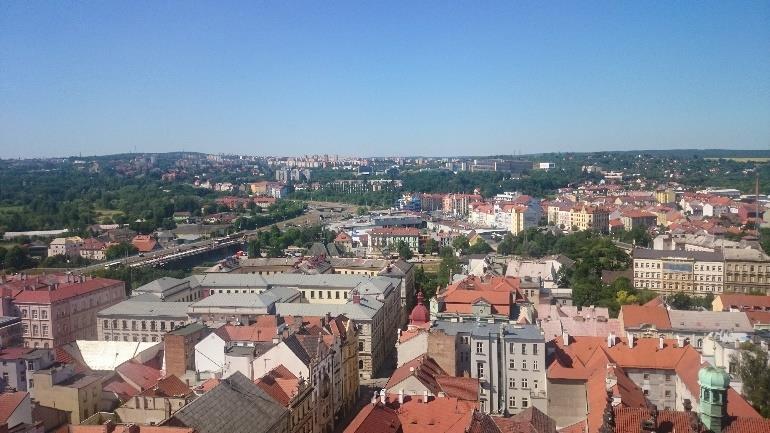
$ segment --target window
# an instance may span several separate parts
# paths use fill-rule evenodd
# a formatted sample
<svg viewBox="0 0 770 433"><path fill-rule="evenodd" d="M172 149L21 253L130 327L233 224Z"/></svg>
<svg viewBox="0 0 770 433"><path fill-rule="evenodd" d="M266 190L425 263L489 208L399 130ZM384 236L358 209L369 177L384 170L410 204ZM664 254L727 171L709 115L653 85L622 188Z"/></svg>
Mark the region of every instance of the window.
<svg viewBox="0 0 770 433"><path fill-rule="evenodd" d="M533 370L538 371L538 360L533 360Z"/></svg>
<svg viewBox="0 0 770 433"><path fill-rule="evenodd" d="M644 389L643 392L644 395L647 396L649 395L649 391L648 389Z"/></svg>
<svg viewBox="0 0 770 433"><path fill-rule="evenodd" d="M480 362L478 363L477 364L477 378L481 379L482 378L484 377L484 364Z"/></svg>
<svg viewBox="0 0 770 433"><path fill-rule="evenodd" d="M533 355L537 355L538 353L538 346L537 344L533 344L532 347L533 350L532 351Z"/></svg>
<svg viewBox="0 0 770 433"><path fill-rule="evenodd" d="M649 380L650 376L648 373L644 373L643 375L643 379L645 380Z"/></svg>
<svg viewBox="0 0 770 433"><path fill-rule="evenodd" d="M523 408L527 408L528 406L528 399L527 397L523 397L521 401L521 407Z"/></svg>
<svg viewBox="0 0 770 433"><path fill-rule="evenodd" d="M521 387L526 389L527 387L528 389L528 379L526 378L522 378L521 381Z"/></svg>
<svg viewBox="0 0 770 433"><path fill-rule="evenodd" d="M124 320L122 322L122 329L124 330L128 329L127 322L128 321Z"/></svg>
<svg viewBox="0 0 770 433"><path fill-rule="evenodd" d="M21 310L22 316L24 318L26 318L28 313L26 308Z"/></svg>
<svg viewBox="0 0 770 433"><path fill-rule="evenodd" d="M358 362L358 366L359 370L362 370L364 367L364 362L363 360L359 360Z"/></svg>
<svg viewBox="0 0 770 433"><path fill-rule="evenodd" d="M33 336L38 336L39 334L39 329L38 325L34 325L33 324L32 329Z"/></svg>
<svg viewBox="0 0 770 433"><path fill-rule="evenodd" d="M510 359L509 362L509 369L515 369L515 361L514 359Z"/></svg>
<svg viewBox="0 0 770 433"><path fill-rule="evenodd" d="M667 382L671 382L671 375L666 375L665 377L665 381Z"/></svg>
<svg viewBox="0 0 770 433"><path fill-rule="evenodd" d="M533 382L533 387L535 390L539 389L539 381L538 379L534 379Z"/></svg>
<svg viewBox="0 0 770 433"><path fill-rule="evenodd" d="M508 380L508 387L512 389L515 388L515 378L510 377Z"/></svg>
<svg viewBox="0 0 770 433"><path fill-rule="evenodd" d="M160 329L161 331L165 331L166 327L166 326L165 322L161 321L160 324Z"/></svg>
<svg viewBox="0 0 770 433"><path fill-rule="evenodd" d="M32 319L37 319L38 317L38 311L36 310L32 310Z"/></svg>
<svg viewBox="0 0 770 433"><path fill-rule="evenodd" d="M461 342L462 340L462 344L469 344L470 339L469 336L463 336Z"/></svg>
<svg viewBox="0 0 770 433"><path fill-rule="evenodd" d="M515 396L509 396L508 405L508 406L512 408L515 407Z"/></svg>
<svg viewBox="0 0 770 433"><path fill-rule="evenodd" d="M476 353L483 353L483 343L481 342L477 342L476 345Z"/></svg>
<svg viewBox="0 0 770 433"><path fill-rule="evenodd" d="M509 352L510 354L514 354L515 352L515 344L513 343L509 343Z"/></svg>
<svg viewBox="0 0 770 433"><path fill-rule="evenodd" d="M524 370L528 369L527 368L527 362L525 358L524 360L522 360L521 364L521 368Z"/></svg>
<svg viewBox="0 0 770 433"><path fill-rule="evenodd" d="M109 329L109 322L108 320L104 320L103 323L103 328L105 329Z"/></svg>
<svg viewBox="0 0 770 433"><path fill-rule="evenodd" d="M671 392L670 390L666 390L664 394L665 394L665 397L669 397L671 396Z"/></svg>
<svg viewBox="0 0 770 433"><path fill-rule="evenodd" d="M48 337L48 332L49 330L48 325L42 325L42 336L44 337Z"/></svg>
<svg viewBox="0 0 770 433"><path fill-rule="evenodd" d="M47 310L41 310L41 319L47 319L48 317L48 315Z"/></svg>
<svg viewBox="0 0 770 433"><path fill-rule="evenodd" d="M521 353L522 355L526 355L527 353L526 346L525 344L521 344Z"/></svg>
<svg viewBox="0 0 770 433"><path fill-rule="evenodd" d="M359 351L363 351L364 349L364 343L360 341L358 343L358 349Z"/></svg>
<svg viewBox="0 0 770 433"><path fill-rule="evenodd" d="M315 291L311 290L310 293L311 295L311 299L315 299Z"/></svg>

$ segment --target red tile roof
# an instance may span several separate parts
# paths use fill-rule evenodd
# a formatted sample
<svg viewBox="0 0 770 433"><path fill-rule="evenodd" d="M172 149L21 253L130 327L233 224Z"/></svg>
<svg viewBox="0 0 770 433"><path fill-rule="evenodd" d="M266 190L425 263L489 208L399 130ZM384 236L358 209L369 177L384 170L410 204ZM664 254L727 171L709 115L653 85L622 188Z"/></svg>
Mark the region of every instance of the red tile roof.
<svg viewBox="0 0 770 433"><path fill-rule="evenodd" d="M92 278L84 277L83 281L71 282L57 282L60 280L31 279L14 281L0 287L4 288L10 286L13 291L13 299L15 303L24 303L49 304L71 298L77 296L83 295L117 285L125 285L122 281L103 278Z"/></svg>
<svg viewBox="0 0 770 433"><path fill-rule="evenodd" d="M7 423L8 420L29 394L26 392L19 391L15 392L8 392L0 394L0 425ZM14 427L13 425L8 427Z"/></svg>
<svg viewBox="0 0 770 433"><path fill-rule="evenodd" d="M623 305L619 316L624 330L629 328L636 329L640 328L644 325L652 325L658 330L668 330L672 328L667 309L655 306L639 305Z"/></svg>
<svg viewBox="0 0 770 433"><path fill-rule="evenodd" d="M294 394L296 393L299 383L299 379L284 366L280 365L253 382L261 388L276 401L283 406L288 407Z"/></svg>
<svg viewBox="0 0 770 433"><path fill-rule="evenodd" d="M153 250L157 245L157 241L149 235L138 235L133 238L131 242L134 247L136 247L139 252L149 252Z"/></svg>
<svg viewBox="0 0 770 433"><path fill-rule="evenodd" d="M364 407L350 423L344 431L344 433L399 433L403 432L399 418L396 411L380 403L369 404Z"/></svg>
<svg viewBox="0 0 770 433"><path fill-rule="evenodd" d="M762 310L770 310L770 296L737 294L724 294L716 295L721 301L724 308L728 308L732 307L743 310L744 309L751 310L755 309Z"/></svg>
<svg viewBox="0 0 770 433"><path fill-rule="evenodd" d="M160 370L137 362L129 361L117 367L116 372L123 379L134 387L138 387L140 391L148 389L156 385L162 376Z"/></svg>
<svg viewBox="0 0 770 433"><path fill-rule="evenodd" d="M156 385L139 394L143 396L162 397L175 397L179 398L186 397L192 394L192 390L188 385L175 375L170 375L157 381Z"/></svg>

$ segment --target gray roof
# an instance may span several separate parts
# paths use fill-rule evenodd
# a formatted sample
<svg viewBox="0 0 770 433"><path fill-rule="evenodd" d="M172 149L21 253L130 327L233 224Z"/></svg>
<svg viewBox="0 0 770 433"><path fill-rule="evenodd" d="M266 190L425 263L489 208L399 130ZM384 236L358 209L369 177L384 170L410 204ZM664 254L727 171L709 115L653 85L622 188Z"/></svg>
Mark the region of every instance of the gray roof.
<svg viewBox="0 0 770 433"><path fill-rule="evenodd" d="M6 326L15 323L20 323L21 321L22 320L18 317L6 316L0 316L0 327Z"/></svg>
<svg viewBox="0 0 770 433"><path fill-rule="evenodd" d="M745 312L725 312L703 311L675 310L669 310L669 318L672 330L689 331L695 331L704 333L723 330L735 332L744 332L749 333L753 332L753 327Z"/></svg>
<svg viewBox="0 0 770 433"><path fill-rule="evenodd" d="M139 287L133 291L136 293L154 293L160 295L164 294L166 292L172 292L184 288L189 288L190 278L180 279L169 277L162 277L158 279Z"/></svg>
<svg viewBox="0 0 770 433"><path fill-rule="evenodd" d="M260 294L252 293L236 293L232 294L220 293L216 293L205 298L193 304L192 307L252 307L267 308L273 305L279 300L283 300L283 294L276 296L271 290ZM294 290L295 295L299 294Z"/></svg>
<svg viewBox="0 0 770 433"><path fill-rule="evenodd" d="M200 322L193 322L181 327L178 327L168 333L174 335L184 336L192 334L201 330L207 328L207 326Z"/></svg>
<svg viewBox="0 0 770 433"><path fill-rule="evenodd" d="M333 317L342 314L354 321L362 321L371 320L382 307L383 304L370 296L362 296L360 305L349 301L347 304L321 304L299 303L279 303L275 305L276 313L285 316L324 316L327 312Z"/></svg>
<svg viewBox="0 0 770 433"><path fill-rule="evenodd" d="M259 433L272 431L273 427L277 424L286 422L289 411L273 399L264 391L247 378L241 372L237 372L231 376L223 380L211 390L196 399L176 412L169 420L168 425L183 425L194 428L198 433Z"/></svg>
<svg viewBox="0 0 770 433"><path fill-rule="evenodd" d="M121 302L98 312L96 316L103 317L123 317L132 316L139 317L170 318L177 319L181 318L186 319L188 307L191 303L189 302L158 302L138 301L131 299Z"/></svg>
<svg viewBox="0 0 770 433"><path fill-rule="evenodd" d="M383 269L390 261L383 259L348 258L338 257L330 257L329 261L334 268L360 268Z"/></svg>
<svg viewBox="0 0 770 433"><path fill-rule="evenodd" d="M490 323L472 320L468 320L461 322L453 322L446 320L438 320L433 324L432 329L440 330L449 335L455 335L459 333L471 334L476 337L486 337L490 334L499 334L502 326L505 339L521 340L544 341L544 336L540 333L540 329L535 325L519 325L504 323Z"/></svg>
<svg viewBox="0 0 770 433"><path fill-rule="evenodd" d="M723 249L723 253L726 260L745 261L754 261L759 262L770 261L770 256L761 251L755 249L747 248L727 248Z"/></svg>
<svg viewBox="0 0 770 433"><path fill-rule="evenodd" d="M720 262L724 261L724 256L719 252L698 251L658 250L635 248L632 255L634 259L664 259L668 258L685 259L691 259L697 261Z"/></svg>

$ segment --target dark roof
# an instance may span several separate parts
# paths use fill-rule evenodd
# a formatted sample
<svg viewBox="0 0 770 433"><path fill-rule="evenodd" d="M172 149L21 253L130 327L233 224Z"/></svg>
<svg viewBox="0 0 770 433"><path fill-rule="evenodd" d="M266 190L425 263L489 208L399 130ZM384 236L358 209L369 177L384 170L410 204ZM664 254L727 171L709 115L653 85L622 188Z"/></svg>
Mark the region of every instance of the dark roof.
<svg viewBox="0 0 770 433"><path fill-rule="evenodd" d="M269 432L277 423L285 423L289 411L274 400L264 391L240 372L236 373L223 380L215 387L178 411L166 422L167 425L192 427L199 433L254 433Z"/></svg>

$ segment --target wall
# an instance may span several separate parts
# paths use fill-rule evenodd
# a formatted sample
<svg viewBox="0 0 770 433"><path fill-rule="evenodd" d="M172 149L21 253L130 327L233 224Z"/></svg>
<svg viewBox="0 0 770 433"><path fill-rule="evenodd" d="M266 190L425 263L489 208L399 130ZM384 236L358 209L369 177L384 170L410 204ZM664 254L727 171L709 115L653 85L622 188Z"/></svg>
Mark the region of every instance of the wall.
<svg viewBox="0 0 770 433"><path fill-rule="evenodd" d="M585 384L581 381L557 380L548 380L548 386L549 400L547 414L556 421L557 427L565 427L573 424L586 418L587 408L587 400Z"/></svg>
<svg viewBox="0 0 770 433"><path fill-rule="evenodd" d="M449 335L439 331L432 331L428 337L428 355L432 357L445 372L450 375L461 376L468 372L459 371L458 366L456 350L458 337Z"/></svg>

